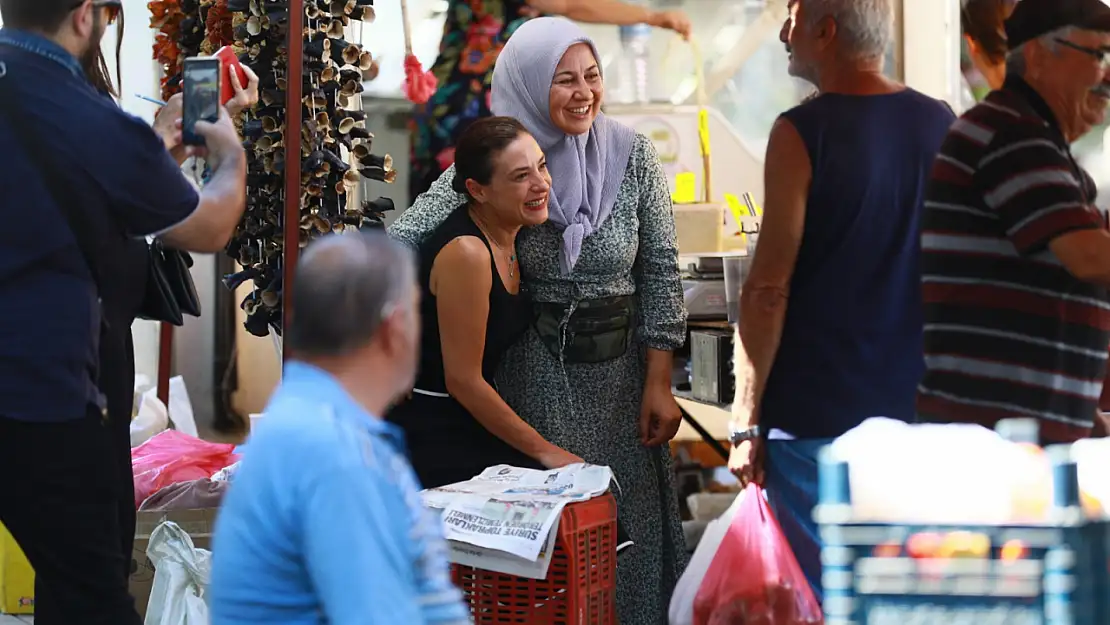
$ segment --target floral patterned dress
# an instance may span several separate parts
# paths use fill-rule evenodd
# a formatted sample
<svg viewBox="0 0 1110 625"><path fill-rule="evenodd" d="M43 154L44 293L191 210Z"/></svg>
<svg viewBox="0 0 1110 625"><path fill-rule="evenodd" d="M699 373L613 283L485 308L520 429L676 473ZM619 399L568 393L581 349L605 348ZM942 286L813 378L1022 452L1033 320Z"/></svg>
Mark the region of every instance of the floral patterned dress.
<svg viewBox="0 0 1110 625"><path fill-rule="evenodd" d="M471 121L490 114L490 88L494 63L509 36L525 21L540 15L523 0L450 0L439 55L431 69L437 79L439 87L426 104L416 106L410 127L412 139L410 185L410 201L425 191L454 161L454 147L457 138Z"/></svg>

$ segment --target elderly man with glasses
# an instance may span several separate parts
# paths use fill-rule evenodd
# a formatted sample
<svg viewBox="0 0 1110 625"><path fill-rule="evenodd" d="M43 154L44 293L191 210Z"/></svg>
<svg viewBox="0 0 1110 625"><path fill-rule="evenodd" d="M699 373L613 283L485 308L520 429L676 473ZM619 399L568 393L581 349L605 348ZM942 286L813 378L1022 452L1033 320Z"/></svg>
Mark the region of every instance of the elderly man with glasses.
<svg viewBox="0 0 1110 625"><path fill-rule="evenodd" d="M1110 96L1110 8L1099 0L1022 0L1004 25L1009 48L1005 83L954 123L934 164L924 206L922 252L926 372L919 388L916 410L923 421L973 423L991 427L1003 418L1022 417L1038 419L1042 443L1066 443L1103 428L1097 406L1105 374L1110 333L1110 238L1105 215L1095 208L1096 186L1071 155L1070 144L1103 121Z"/></svg>
<svg viewBox="0 0 1110 625"><path fill-rule="evenodd" d="M0 152L6 156L0 172L0 214L9 226L0 232L0 480L0 520L20 545L36 571L36 619L40 625L83 624L133 625L141 622L127 589L134 504L125 494L132 488L127 431L133 380L109 364L130 362L129 331L146 289L146 251L140 239L157 233L167 246L195 252L220 252L237 224L245 204L245 154L227 113L218 123L197 125L206 142L202 152L214 173L200 192L186 179L164 141L144 121L124 113L110 97L99 51L104 30L120 17L121 2L100 0L0 0Z"/></svg>

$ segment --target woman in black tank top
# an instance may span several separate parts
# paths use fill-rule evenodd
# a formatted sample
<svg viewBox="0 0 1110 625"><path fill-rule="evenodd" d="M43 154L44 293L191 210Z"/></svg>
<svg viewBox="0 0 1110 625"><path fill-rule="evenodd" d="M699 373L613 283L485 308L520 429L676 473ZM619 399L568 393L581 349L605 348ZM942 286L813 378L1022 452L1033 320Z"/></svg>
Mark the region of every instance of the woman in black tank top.
<svg viewBox="0 0 1110 625"><path fill-rule="evenodd" d="M420 370L412 396L389 413L388 419L404 429L412 463L424 487L434 487L469 479L491 465L502 464L533 468L555 468L583 460L545 440L504 402L494 387L494 375L505 351L526 331L531 320L531 306L521 289L515 250L516 235L521 227L543 223L547 218L547 199L550 182L543 154L537 143L514 118L492 117L473 122L457 142L454 188L470 197L421 245L422 335Z"/></svg>

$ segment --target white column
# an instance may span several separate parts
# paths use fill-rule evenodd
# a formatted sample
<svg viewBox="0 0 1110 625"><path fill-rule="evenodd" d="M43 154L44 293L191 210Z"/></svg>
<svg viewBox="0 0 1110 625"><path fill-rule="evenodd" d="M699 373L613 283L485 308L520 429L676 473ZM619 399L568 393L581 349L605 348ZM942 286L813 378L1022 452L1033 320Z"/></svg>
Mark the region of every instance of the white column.
<svg viewBox="0 0 1110 625"><path fill-rule="evenodd" d="M960 99L960 0L902 0L902 57L904 82L910 87L936 98L943 99L956 109Z"/></svg>

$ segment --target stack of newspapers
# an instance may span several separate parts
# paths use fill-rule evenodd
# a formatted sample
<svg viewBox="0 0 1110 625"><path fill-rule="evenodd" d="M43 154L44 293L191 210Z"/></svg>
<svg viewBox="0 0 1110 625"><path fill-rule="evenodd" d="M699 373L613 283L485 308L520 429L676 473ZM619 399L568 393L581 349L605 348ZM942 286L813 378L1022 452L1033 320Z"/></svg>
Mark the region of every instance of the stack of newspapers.
<svg viewBox="0 0 1110 625"><path fill-rule="evenodd" d="M470 480L423 491L424 505L441 512L452 563L534 579L546 578L555 544L558 522L563 508L568 504L592 499L608 491L613 474L608 467L576 463L556 470L542 471L502 465L492 466Z"/></svg>

